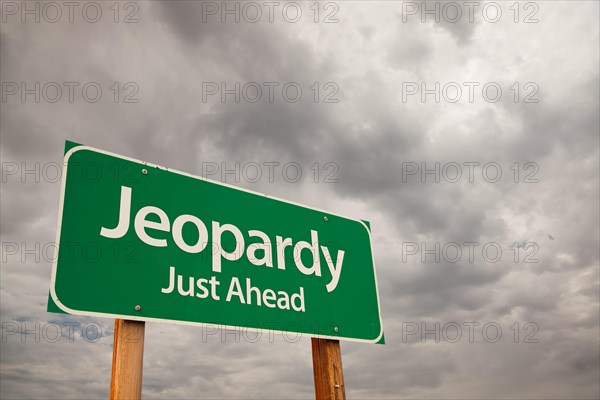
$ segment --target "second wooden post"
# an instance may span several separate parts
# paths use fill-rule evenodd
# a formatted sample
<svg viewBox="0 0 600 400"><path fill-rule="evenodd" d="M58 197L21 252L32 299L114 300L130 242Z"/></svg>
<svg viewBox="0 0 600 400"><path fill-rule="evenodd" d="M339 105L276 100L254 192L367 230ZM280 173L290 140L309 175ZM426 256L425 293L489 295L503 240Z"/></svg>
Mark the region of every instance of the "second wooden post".
<svg viewBox="0 0 600 400"><path fill-rule="evenodd" d="M345 400L345 390L342 365L341 352L339 340L311 338L312 348L313 366L315 389L315 396L317 400Z"/></svg>

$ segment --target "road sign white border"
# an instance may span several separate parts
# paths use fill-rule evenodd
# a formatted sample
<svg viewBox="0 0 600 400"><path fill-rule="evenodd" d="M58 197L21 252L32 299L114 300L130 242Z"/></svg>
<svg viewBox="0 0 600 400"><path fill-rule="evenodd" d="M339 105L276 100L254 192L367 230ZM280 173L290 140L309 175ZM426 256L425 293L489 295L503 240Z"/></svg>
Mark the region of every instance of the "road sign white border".
<svg viewBox="0 0 600 400"><path fill-rule="evenodd" d="M289 333L284 331L237 326L185 321L168 319L145 317L74 310L61 303L56 294L55 287L57 265L59 252L65 189L67 172L63 171L61 182L61 189L57 225L56 242L52 270L50 293L54 302L60 309L69 314L87 316L113 318L164 323L193 326L203 326L212 325L224 329L234 330L239 328L254 332ZM253 194L267 197L275 200L309 209L360 223L366 229L372 249L371 232L363 221L350 218L334 213L298 203L220 182L154 164L84 145L78 145L73 142L76 146L70 149L64 156L63 166L68 166L68 160L76 151L87 150L140 164L147 167L162 169L177 174L231 188ZM299 332L292 332L301 336L321 338L327 338L366 343L377 343L383 337L383 327L375 262L373 252L371 251L380 327L380 332L377 338L372 340L350 338L334 335L321 335Z"/></svg>

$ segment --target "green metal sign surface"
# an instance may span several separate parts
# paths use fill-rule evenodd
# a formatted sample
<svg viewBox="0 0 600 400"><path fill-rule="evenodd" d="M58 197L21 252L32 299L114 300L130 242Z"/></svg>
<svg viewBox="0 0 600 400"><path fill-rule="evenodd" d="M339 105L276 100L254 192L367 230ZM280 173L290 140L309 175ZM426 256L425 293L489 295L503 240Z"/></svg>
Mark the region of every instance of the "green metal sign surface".
<svg viewBox="0 0 600 400"><path fill-rule="evenodd" d="M67 142L57 232L57 252L53 266L49 310L55 305L62 311L70 314L189 324L214 324L222 327L277 331L374 343L384 341L369 227L364 222L209 180L96 149Z"/></svg>

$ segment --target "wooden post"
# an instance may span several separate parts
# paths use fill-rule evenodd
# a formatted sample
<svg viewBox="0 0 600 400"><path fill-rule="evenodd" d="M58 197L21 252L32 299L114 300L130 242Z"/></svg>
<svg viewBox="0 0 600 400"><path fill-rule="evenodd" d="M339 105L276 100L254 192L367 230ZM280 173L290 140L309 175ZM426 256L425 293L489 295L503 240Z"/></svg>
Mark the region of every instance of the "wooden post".
<svg viewBox="0 0 600 400"><path fill-rule="evenodd" d="M143 356L144 344L145 322L119 319L115 319L113 355L110 391L110 400L141 400L142 384Z"/></svg>
<svg viewBox="0 0 600 400"><path fill-rule="evenodd" d="M345 390L342 365L340 344L339 340L335 340L312 338L312 350L315 392L316 400L345 400Z"/></svg>

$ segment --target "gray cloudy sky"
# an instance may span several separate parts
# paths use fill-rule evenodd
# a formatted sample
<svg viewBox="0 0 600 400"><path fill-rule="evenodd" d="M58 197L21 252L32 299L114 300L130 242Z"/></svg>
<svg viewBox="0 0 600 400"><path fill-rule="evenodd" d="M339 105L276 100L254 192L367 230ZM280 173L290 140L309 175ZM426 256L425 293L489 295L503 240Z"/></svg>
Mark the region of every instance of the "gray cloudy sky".
<svg viewBox="0 0 600 400"><path fill-rule="evenodd" d="M387 345L341 343L348 398L531 398L600 398L599 285L599 5L598 1L464 2L426 2L428 11L439 9L439 22L417 2L363 1L246 3L185 1L76 2L71 10L63 3L2 1L1 32L1 242L1 398L107 398L110 378L113 321L46 313L60 185L55 179L66 139L370 221ZM240 333L149 323L146 332L143 396L149 398L309 398L313 396L310 340L264 335L256 344ZM223 167L233 171L237 162L241 173L222 176ZM239 23L235 14L221 14L224 8L239 10ZM262 176L255 178L253 163L260 164ZM221 98L221 83L230 93ZM58 326L65 335L55 340ZM71 335L68 323L78 323Z"/></svg>

